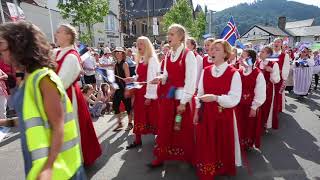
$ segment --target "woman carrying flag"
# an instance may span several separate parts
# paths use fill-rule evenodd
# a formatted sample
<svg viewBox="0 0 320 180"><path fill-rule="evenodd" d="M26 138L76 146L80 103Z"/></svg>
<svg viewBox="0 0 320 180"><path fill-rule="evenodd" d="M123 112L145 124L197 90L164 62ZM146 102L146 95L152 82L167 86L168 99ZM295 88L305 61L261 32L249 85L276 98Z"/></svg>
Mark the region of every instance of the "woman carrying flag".
<svg viewBox="0 0 320 180"><path fill-rule="evenodd" d="M153 83L161 82L158 93L160 109L159 118L159 124L158 135L156 139L156 146L154 150L154 154L156 158L150 165L151 168L159 167L167 160L178 160L192 163L194 154L194 132L193 134L194 127L192 121L192 115L190 103L195 92L197 72L196 66L197 66L195 57L193 52L185 48L186 35L186 31L184 27L178 24L172 24L168 30L168 41L171 49L162 63L162 69L163 73L160 78L153 79Z"/></svg>
<svg viewBox="0 0 320 180"><path fill-rule="evenodd" d="M137 68L136 71L137 76L135 77L126 78L126 82L132 82L135 80L142 85L142 88L136 90L134 94L135 98L134 103L134 127L133 131L135 135L135 139L133 143L128 146L127 145L127 149L135 148L141 146L142 142L141 135L144 134L157 134L158 119L157 121L159 106L157 98L157 85L148 83L155 78L160 71L160 65L156 56L156 54L152 44L147 37L142 36L137 39L137 50L138 48L136 59Z"/></svg>
<svg viewBox="0 0 320 180"><path fill-rule="evenodd" d="M236 166L240 166L242 165L237 123L235 112L235 107L240 103L242 88L241 78L238 71L233 67L228 65L227 61L231 54L231 46L227 41L220 39L212 43L213 49L212 58L213 56L214 65L206 68L202 73L199 83L198 90L198 97L200 101L198 101L194 121L197 126L196 141L196 146L195 163L198 175L200 180L210 180L217 175L229 175L234 176L236 173Z"/></svg>

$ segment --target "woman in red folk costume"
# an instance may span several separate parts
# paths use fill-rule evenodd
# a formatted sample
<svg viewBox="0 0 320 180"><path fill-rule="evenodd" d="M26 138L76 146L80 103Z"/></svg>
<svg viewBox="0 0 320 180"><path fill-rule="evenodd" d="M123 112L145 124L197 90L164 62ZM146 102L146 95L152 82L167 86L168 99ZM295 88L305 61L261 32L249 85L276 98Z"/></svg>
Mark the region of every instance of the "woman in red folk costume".
<svg viewBox="0 0 320 180"><path fill-rule="evenodd" d="M193 52L185 48L186 32L185 28L178 24L172 24L168 30L168 39L171 50L167 55L161 66L163 73L160 77L153 80L153 83L157 83L161 81L158 92L159 102L160 107L159 114L159 124L158 135L156 139L156 146L154 150L154 154L156 158L150 165L151 168L155 168L161 166L165 160L178 160L192 163L194 154L194 127L192 121L192 115L190 103L195 92L197 70L196 66L197 66L195 57Z"/></svg>
<svg viewBox="0 0 320 180"><path fill-rule="evenodd" d="M228 61L228 65L229 64L231 65L237 69L241 68L240 67L240 63L242 63L238 61L237 54L237 48L234 47L233 46L231 55Z"/></svg>
<svg viewBox="0 0 320 180"><path fill-rule="evenodd" d="M57 44L61 47L57 50L55 58L58 64L57 73L61 79L69 97L73 104L73 107L77 113L75 114L78 120L79 127L81 139L82 157L83 155L84 165L88 166L93 164L97 158L101 155L102 151L96 135L95 131L89 111L85 100L77 83L82 69L80 63L80 57L77 51L75 50L74 45L77 35L75 28L68 24L62 24L57 30L55 36Z"/></svg>
<svg viewBox="0 0 320 180"><path fill-rule="evenodd" d="M286 84L286 80L288 79L290 68L290 58L289 54L286 53L284 49L282 49L283 45L283 40L280 38L276 38L273 43L274 48L273 51L273 57L278 57L278 62L280 74L280 81L276 84L275 85L275 96L278 106L278 111L282 113L285 107L285 94L284 92Z"/></svg>
<svg viewBox="0 0 320 180"><path fill-rule="evenodd" d="M205 68L200 79L198 89L198 100L194 121L197 127L196 130L196 146L195 163L198 175L200 180L212 180L215 175L236 175L236 166L240 166L242 165L237 123L235 112L235 108L240 101L242 88L241 79L238 71L227 63L231 53L231 46L227 41L220 39L211 44L213 48L212 57L215 65Z"/></svg>
<svg viewBox="0 0 320 180"><path fill-rule="evenodd" d="M195 39L191 37L190 36L187 40L186 44L187 48L193 52L196 58L197 66L197 78L196 85L198 85L198 84L202 70L203 64L203 58L198 54L196 50L197 48L197 44Z"/></svg>
<svg viewBox="0 0 320 180"><path fill-rule="evenodd" d="M136 60L138 65L136 71L137 77L126 78L126 81L137 81L136 83L141 82L142 88L136 90L134 94L135 98L134 103L134 127L133 131L135 135L135 141L126 148L129 149L137 147L142 146L141 134L157 134L158 119L158 114L159 106L157 98L157 84L153 84L147 83L154 79L160 71L160 65L156 56L156 54L152 44L147 37L142 36L137 39L137 47L138 51L137 53Z"/></svg>
<svg viewBox="0 0 320 180"><path fill-rule="evenodd" d="M214 41L214 39L213 38L210 38L206 39L204 43L205 45L205 50L207 54L203 57L202 69L204 69L209 66L213 65L213 63L210 53L211 55L212 49L212 47L211 46Z"/></svg>
<svg viewBox="0 0 320 180"><path fill-rule="evenodd" d="M276 94L275 89L275 84L279 82L280 80L280 75L278 63L273 61L268 61L270 60L266 59L272 55L272 49L269 47L265 47L261 50L260 55L260 60L256 62L256 67L260 69L263 73L265 78L266 84L266 98L265 103L261 106L262 120L264 127L268 129L272 128L274 129L278 129L278 105L276 100L275 99Z"/></svg>
<svg viewBox="0 0 320 180"><path fill-rule="evenodd" d="M237 108L239 117L238 122L240 134L240 144L243 150L253 148L254 144L256 148L260 148L261 140L262 129L263 125L262 123L260 107L265 102L266 96L266 83L263 74L259 69L254 66L256 59L257 53L253 50L249 49L243 51L240 62L241 66L239 72L241 77L242 85L242 94L241 98L240 103Z"/></svg>

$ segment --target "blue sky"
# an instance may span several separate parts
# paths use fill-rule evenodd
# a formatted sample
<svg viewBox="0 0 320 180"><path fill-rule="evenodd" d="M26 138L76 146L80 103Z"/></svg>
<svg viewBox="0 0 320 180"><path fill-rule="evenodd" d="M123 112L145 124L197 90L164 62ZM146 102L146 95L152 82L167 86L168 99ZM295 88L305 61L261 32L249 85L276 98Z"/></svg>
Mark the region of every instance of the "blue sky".
<svg viewBox="0 0 320 180"><path fill-rule="evenodd" d="M202 6L204 6L205 3L208 7L208 9L216 11L220 11L227 8L234 6L241 3L251 3L255 1L255 0L218 0L193 0L194 7L196 4L200 4ZM320 7L320 0L291 0L289 1L294 1L306 4L313 5Z"/></svg>

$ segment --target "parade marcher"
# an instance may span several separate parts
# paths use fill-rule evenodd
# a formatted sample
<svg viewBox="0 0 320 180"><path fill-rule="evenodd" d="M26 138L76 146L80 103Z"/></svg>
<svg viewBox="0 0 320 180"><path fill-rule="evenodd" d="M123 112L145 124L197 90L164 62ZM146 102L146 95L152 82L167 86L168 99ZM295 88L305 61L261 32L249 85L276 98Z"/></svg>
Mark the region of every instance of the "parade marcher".
<svg viewBox="0 0 320 180"><path fill-rule="evenodd" d="M196 87L198 84L203 67L203 59L197 52L197 44L195 39L190 37L187 40L186 44L187 48L193 52L196 58L197 64L197 76Z"/></svg>
<svg viewBox="0 0 320 180"><path fill-rule="evenodd" d="M265 128L270 129L270 128L277 129L278 129L279 125L278 118L278 112L279 112L277 108L278 106L276 101L275 100L276 93L275 90L275 84L279 82L280 80L280 73L278 63L275 61L268 61L267 58L271 56L272 56L272 48L268 47L265 47L261 50L260 55L260 60L256 62L256 67L260 69L263 73L265 78L266 84L266 98L265 102L261 107L262 119L262 123L263 123Z"/></svg>
<svg viewBox="0 0 320 180"><path fill-rule="evenodd" d="M313 68L313 67L315 64L314 60L309 58L309 50L308 48L304 48L301 52L299 58L293 62L294 66L293 71L293 78L294 84L293 89L294 93L301 96L305 96L307 95L312 82Z"/></svg>
<svg viewBox="0 0 320 180"><path fill-rule="evenodd" d="M150 41L147 37L142 36L137 39L137 48L138 50L136 58L137 62L137 71L136 69L137 76L134 78L128 78L132 80L135 79L137 83L141 82L142 88L136 90L134 94L134 127L133 132L135 135L135 141L126 148L129 149L137 147L142 145L141 135L146 134L157 134L158 120L158 116L159 104L157 98L157 85L155 84L146 83L154 79L160 71L160 65L156 56L153 46Z"/></svg>
<svg viewBox="0 0 320 180"><path fill-rule="evenodd" d="M85 173L82 167L79 139L76 122L72 105L64 89L61 81L52 69L54 69L56 63L50 59L51 47L47 41L44 34L34 25L30 23L20 21L15 23L7 23L0 26L0 52L6 63L11 64L15 66L24 67L26 76L25 80L14 96L14 106L19 118L19 124L22 150L24 158L26 179L30 180L37 179L42 180L51 179L55 180L66 179L85 179Z"/></svg>
<svg viewBox="0 0 320 180"><path fill-rule="evenodd" d="M164 55L160 62L162 62L165 58L167 54L170 50L170 45L168 44L164 44L163 48L162 46L162 51Z"/></svg>
<svg viewBox="0 0 320 180"><path fill-rule="evenodd" d="M231 46L227 41L218 39L211 46L213 50L212 54L214 65L206 68L203 72L200 79L198 89L198 99L197 108L194 119L194 123L196 124L196 143L195 164L199 178L201 180L213 179L214 176L219 175L236 175L236 166L242 166L241 154L235 108L240 101L242 88L241 78L238 71L228 64L227 61L231 54Z"/></svg>
<svg viewBox="0 0 320 180"><path fill-rule="evenodd" d="M155 158L150 165L150 168L160 167L166 160L177 160L192 163L194 154L194 127L192 121L192 111L190 103L195 92L197 69L193 67L197 66L194 53L185 48L186 35L186 31L184 27L178 24L172 24L168 30L168 40L171 50L166 56L166 58L162 63L161 69L163 73L160 78L154 79L153 83L161 82L158 88L159 106L159 118L158 135L156 139L156 145L154 152Z"/></svg>
<svg viewBox="0 0 320 180"><path fill-rule="evenodd" d="M131 98L127 97L125 97L125 92L126 84L124 80L126 78L131 77L128 63L126 61L126 54L123 48L121 47L116 47L114 51L114 57L116 61L115 68L115 77L116 75L115 82L118 86L116 89L113 99L113 107L116 117L117 115L118 124L114 131L118 131L122 129L123 125L122 124L120 110L120 105L122 101L124 105L128 115L128 125L125 131L129 131L134 128L133 127L133 119L131 109L132 109L131 104Z"/></svg>
<svg viewBox="0 0 320 180"><path fill-rule="evenodd" d="M315 85L314 90L317 90L319 80L320 66L320 56L319 51L314 51L313 55L314 55L313 57L315 65L314 66L314 73Z"/></svg>
<svg viewBox="0 0 320 180"><path fill-rule="evenodd" d="M249 49L243 51L240 62L241 63L241 67L239 71L241 77L242 87L242 94L241 98L240 103L237 108L239 120L238 121L240 136L240 144L243 150L253 148L253 144L256 148L260 148L261 140L262 129L263 125L261 115L261 111L260 106L265 102L266 96L266 82L264 78L263 74L259 69L254 66L257 56L256 51Z"/></svg>
<svg viewBox="0 0 320 180"><path fill-rule="evenodd" d="M213 47L212 45L214 41L211 37L209 40L208 38L205 42L205 45L209 47L206 47L207 50L206 51L207 54L203 57L202 69L204 69L209 66L213 65L213 59L212 57Z"/></svg>
<svg viewBox="0 0 320 180"><path fill-rule="evenodd" d="M69 97L71 101L78 120L79 127L81 140L81 144L82 154L85 167L86 166L92 165L95 161L102 153L100 145L98 141L87 104L79 87L78 82L81 71L82 71L80 63L80 57L73 44L74 44L77 37L77 33L74 27L68 24L62 24L57 30L56 35L55 33L56 42L60 47L57 52L55 56L58 66L56 71L62 81L63 85L66 90Z"/></svg>
<svg viewBox="0 0 320 180"><path fill-rule="evenodd" d="M214 41L216 39L212 38L206 38L208 39L204 40L204 47L205 55L208 54L209 49L211 45Z"/></svg>
<svg viewBox="0 0 320 180"><path fill-rule="evenodd" d="M237 48L233 47L232 49L232 53L229 60L228 59L228 64L232 65L233 66L237 69L241 68L240 67L240 63L242 63L238 61L237 55L238 51Z"/></svg>
<svg viewBox="0 0 320 180"><path fill-rule="evenodd" d="M274 48L273 51L273 57L278 57L278 64L280 72L280 81L275 86L275 101L277 101L278 107L278 111L281 112L284 110L285 106L285 96L284 92L286 84L285 83L288 77L290 69L290 57L283 49L282 51L283 41L281 38L276 38L273 43Z"/></svg>
<svg viewBox="0 0 320 180"><path fill-rule="evenodd" d="M136 74L135 70L136 72L136 65L135 58L131 49L132 48L128 48L126 51L126 56L127 54L126 61L128 64L129 65L130 77L132 77Z"/></svg>

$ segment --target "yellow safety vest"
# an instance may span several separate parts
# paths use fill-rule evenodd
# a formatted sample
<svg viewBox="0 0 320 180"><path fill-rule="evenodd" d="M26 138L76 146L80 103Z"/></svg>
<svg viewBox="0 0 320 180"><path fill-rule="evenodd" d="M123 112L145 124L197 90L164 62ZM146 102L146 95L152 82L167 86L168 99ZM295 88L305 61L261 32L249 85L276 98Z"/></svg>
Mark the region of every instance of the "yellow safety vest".
<svg viewBox="0 0 320 180"><path fill-rule="evenodd" d="M81 165L81 158L79 140L75 118L73 110L72 104L67 95L60 79L53 71L47 68L41 68L29 75L25 81L25 86L22 112L22 116L25 126L26 131L25 131L27 147L32 159L32 167L27 175L27 180L32 180L36 179L45 164L47 160L50 146L51 136L51 128L46 114L44 108L39 84L42 78L49 76L52 81L56 84L61 96L61 100L63 103L65 116L64 121L64 142L55 162L53 168L53 180L59 180L70 179L77 171Z"/></svg>

